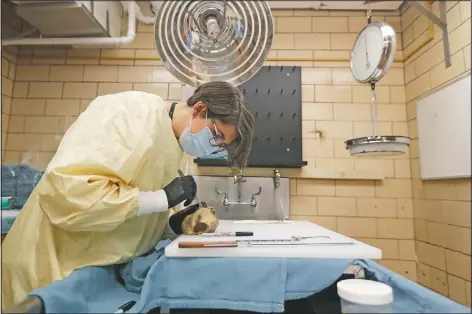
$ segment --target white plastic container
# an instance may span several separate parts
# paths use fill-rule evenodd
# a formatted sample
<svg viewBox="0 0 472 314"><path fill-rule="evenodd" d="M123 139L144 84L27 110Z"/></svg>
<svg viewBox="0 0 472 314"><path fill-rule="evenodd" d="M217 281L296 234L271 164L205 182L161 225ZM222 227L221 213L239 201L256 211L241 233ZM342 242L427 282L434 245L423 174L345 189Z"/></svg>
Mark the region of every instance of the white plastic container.
<svg viewBox="0 0 472 314"><path fill-rule="evenodd" d="M341 299L341 305L342 313L346 314L351 313L392 313L393 292L391 287L382 283L368 280L358 279L347 279L349 280L344 280L337 283L337 290L338 294Z"/></svg>

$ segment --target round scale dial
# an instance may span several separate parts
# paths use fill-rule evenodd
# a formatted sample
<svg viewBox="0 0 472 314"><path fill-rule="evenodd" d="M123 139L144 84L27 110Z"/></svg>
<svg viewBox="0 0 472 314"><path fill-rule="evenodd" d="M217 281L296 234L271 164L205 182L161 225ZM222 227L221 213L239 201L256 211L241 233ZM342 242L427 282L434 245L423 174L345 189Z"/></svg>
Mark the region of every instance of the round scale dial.
<svg viewBox="0 0 472 314"><path fill-rule="evenodd" d="M391 26L382 22L374 22L374 23L367 25L360 33L355 41L351 56L351 70L354 78L360 82L375 82L385 75L392 63L396 48L396 43L395 32Z"/></svg>

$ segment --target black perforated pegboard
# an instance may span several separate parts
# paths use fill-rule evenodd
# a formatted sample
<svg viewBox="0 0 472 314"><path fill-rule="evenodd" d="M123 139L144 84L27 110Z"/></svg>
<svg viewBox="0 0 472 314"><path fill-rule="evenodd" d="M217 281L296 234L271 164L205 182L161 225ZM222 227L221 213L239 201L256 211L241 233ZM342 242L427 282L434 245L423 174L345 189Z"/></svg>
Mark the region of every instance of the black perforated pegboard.
<svg viewBox="0 0 472 314"><path fill-rule="evenodd" d="M238 87L252 104L251 109L255 117L255 130L252 149L248 161L248 167L301 167L307 164L302 160L302 121L301 82L301 67L267 66L262 68L259 72L247 82ZM196 163L203 166L225 166L229 163L223 160L197 159Z"/></svg>

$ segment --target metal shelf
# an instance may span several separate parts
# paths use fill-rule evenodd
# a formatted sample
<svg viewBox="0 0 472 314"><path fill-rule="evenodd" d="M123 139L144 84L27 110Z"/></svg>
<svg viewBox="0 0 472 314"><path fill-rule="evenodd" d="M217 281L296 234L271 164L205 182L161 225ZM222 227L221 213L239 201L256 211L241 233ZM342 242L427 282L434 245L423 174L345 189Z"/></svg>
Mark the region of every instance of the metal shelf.
<svg viewBox="0 0 472 314"><path fill-rule="evenodd" d="M423 15L441 28L442 32L443 46L445 61L446 68L451 67L451 61L449 40L448 27L447 22L447 18L446 1L439 1L440 17L437 16L430 10L418 1L407 1L408 4L416 8Z"/></svg>

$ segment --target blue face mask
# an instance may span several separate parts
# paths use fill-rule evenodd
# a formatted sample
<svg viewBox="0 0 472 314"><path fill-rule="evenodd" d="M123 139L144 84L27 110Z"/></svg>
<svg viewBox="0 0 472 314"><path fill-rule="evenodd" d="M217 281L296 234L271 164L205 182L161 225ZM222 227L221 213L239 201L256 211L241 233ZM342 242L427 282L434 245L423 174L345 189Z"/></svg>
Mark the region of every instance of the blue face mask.
<svg viewBox="0 0 472 314"><path fill-rule="evenodd" d="M196 134L192 134L190 130L193 118L191 118L189 125L182 133L179 138L179 142L183 150L188 154L195 157L201 157L212 154L220 148L220 147L212 145L210 141L214 136L210 130L207 126L202 130ZM206 117L206 125L208 121Z"/></svg>
<svg viewBox="0 0 472 314"><path fill-rule="evenodd" d="M203 156L199 158L203 159L217 159L228 160L228 151L225 149L221 149L209 155Z"/></svg>

